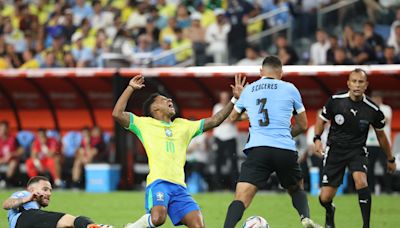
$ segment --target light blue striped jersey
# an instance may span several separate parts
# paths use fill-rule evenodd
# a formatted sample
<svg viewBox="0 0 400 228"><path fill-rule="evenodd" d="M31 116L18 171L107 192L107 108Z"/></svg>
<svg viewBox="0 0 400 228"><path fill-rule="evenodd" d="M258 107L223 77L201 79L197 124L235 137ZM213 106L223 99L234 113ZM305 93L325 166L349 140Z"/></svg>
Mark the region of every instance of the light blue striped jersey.
<svg viewBox="0 0 400 228"><path fill-rule="evenodd" d="M282 149L286 149L296 151L295 142L291 134L291 120L293 113L300 113L306 110L305 109L301 99L301 96L297 88L291 83L276 79L262 77L262 78L246 86L234 107L237 112L242 113L243 111L247 111L250 123L249 131L250 135L247 143L244 149L261 146L268 146Z"/></svg>

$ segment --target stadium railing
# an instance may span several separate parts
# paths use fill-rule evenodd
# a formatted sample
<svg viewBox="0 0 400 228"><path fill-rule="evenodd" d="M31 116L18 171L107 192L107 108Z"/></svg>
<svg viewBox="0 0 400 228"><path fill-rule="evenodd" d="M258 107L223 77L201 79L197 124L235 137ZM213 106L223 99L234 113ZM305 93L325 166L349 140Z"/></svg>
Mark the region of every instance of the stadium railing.
<svg viewBox="0 0 400 228"><path fill-rule="evenodd" d="M247 41L251 43L255 43L264 38L277 33L278 32L285 30L287 31L287 36L288 40L291 40L291 22L289 17L289 21L285 23L281 24L274 24L273 20L274 17L282 13L289 13L289 8L285 6L279 8L266 12L248 20L248 24L250 24L255 23L259 21L264 21L269 23L267 24L273 24L271 27L259 33L254 34L247 37Z"/></svg>
<svg viewBox="0 0 400 228"><path fill-rule="evenodd" d="M19 78L23 77L30 78L55 77L111 77L118 73L122 76L129 77L136 74L141 74L148 77L154 77L173 76L180 77L184 76L193 77L221 77L219 76L231 77L237 73L244 73L249 76L259 76L259 72L260 66L208 66L206 67L172 67L150 68L145 67L129 68L56 68L23 70L15 69L0 70L0 78ZM321 66L299 65L283 66L284 76L347 76L349 72L356 68L360 68L366 71L371 76L377 76L388 75L398 77L400 76L400 65L391 65L340 65L339 66L325 65Z"/></svg>
<svg viewBox="0 0 400 228"><path fill-rule="evenodd" d="M317 13L317 22L318 28L323 28L323 19L326 14L334 11L339 10L345 7L347 7L359 1L360 0L349 0L345 1L338 1L338 2L331 5L329 5L318 10Z"/></svg>
<svg viewBox="0 0 400 228"><path fill-rule="evenodd" d="M116 53L104 53L100 56L103 60L103 66L107 66L109 60L115 63L119 62L121 67L125 66L126 67L130 66L143 67L152 67L159 61L169 57L172 55L177 55L188 50L193 47L190 45L184 45L179 47L164 51L158 54L155 54L152 52L137 53L132 56L127 56L122 54ZM194 60L192 55L191 57L182 62L178 62L175 66L184 67L189 66L193 64Z"/></svg>

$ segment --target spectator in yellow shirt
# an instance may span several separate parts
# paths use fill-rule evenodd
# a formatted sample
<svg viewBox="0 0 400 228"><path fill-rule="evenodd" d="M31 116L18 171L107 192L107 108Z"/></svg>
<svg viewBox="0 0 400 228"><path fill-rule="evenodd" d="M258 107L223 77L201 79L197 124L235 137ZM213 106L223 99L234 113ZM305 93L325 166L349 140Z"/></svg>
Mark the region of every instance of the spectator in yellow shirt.
<svg viewBox="0 0 400 228"><path fill-rule="evenodd" d="M5 56L3 55L1 56L0 57L0 69L8 69L10 66L9 62Z"/></svg>
<svg viewBox="0 0 400 228"><path fill-rule="evenodd" d="M176 38L172 43L171 47L173 48L171 49L182 48L184 49L176 53L176 58L177 62L182 62L190 58L193 54L192 47L192 43L189 39L185 38L184 37L182 29L178 28L177 28L173 31L175 31ZM183 48L183 47L187 47L188 48Z"/></svg>
<svg viewBox="0 0 400 228"><path fill-rule="evenodd" d="M167 18L174 17L176 12L176 6L173 4L167 3L167 1L165 0L157 0L157 7L159 10L160 15L167 17Z"/></svg>
<svg viewBox="0 0 400 228"><path fill-rule="evenodd" d="M40 67L40 63L35 59L33 58L33 54L31 50L28 49L23 52L23 57L24 63L18 68L23 69L36 69Z"/></svg>
<svg viewBox="0 0 400 228"><path fill-rule="evenodd" d="M159 43L162 43L165 39L174 40L176 37L174 30L177 26L176 19L173 17L172 17L168 19L168 25L164 28L161 31L159 37Z"/></svg>
<svg viewBox="0 0 400 228"><path fill-rule="evenodd" d="M213 10L210 9L205 7L204 3L200 3L197 7L197 11L201 14L201 25L205 28L206 28L210 25L216 22L216 17Z"/></svg>

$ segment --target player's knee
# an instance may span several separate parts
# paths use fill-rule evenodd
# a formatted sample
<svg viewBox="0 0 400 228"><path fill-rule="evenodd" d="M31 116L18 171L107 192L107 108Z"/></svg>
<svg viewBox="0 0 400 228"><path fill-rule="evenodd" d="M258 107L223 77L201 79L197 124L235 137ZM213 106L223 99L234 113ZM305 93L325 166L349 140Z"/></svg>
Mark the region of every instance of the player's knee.
<svg viewBox="0 0 400 228"><path fill-rule="evenodd" d="M368 187L368 185L367 180L361 179L357 180L355 180L354 183L355 183L355 187L356 189L360 189Z"/></svg>
<svg viewBox="0 0 400 228"><path fill-rule="evenodd" d="M164 224L166 220L166 216L162 214L156 213L153 215L152 213L151 218L151 220L152 224L156 227L160 226Z"/></svg>
<svg viewBox="0 0 400 228"><path fill-rule="evenodd" d="M74 220L75 222L76 217L68 214L66 214L60 218L57 223L57 227L70 227L74 225Z"/></svg>
<svg viewBox="0 0 400 228"><path fill-rule="evenodd" d="M289 186L288 189L287 188L289 194L291 195L303 189L301 187L300 185L292 185L294 186Z"/></svg>
<svg viewBox="0 0 400 228"><path fill-rule="evenodd" d="M205 226L203 222L197 222L195 223L188 228L205 228Z"/></svg>
<svg viewBox="0 0 400 228"><path fill-rule="evenodd" d="M327 203L332 201L333 197L327 194L321 194L320 193L319 200L321 204Z"/></svg>

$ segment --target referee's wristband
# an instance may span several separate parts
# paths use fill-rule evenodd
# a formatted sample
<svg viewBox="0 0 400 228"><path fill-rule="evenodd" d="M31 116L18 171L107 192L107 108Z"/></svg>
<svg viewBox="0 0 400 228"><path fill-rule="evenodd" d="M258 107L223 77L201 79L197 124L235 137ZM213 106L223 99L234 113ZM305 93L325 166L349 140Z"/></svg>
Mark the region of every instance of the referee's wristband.
<svg viewBox="0 0 400 228"><path fill-rule="evenodd" d="M321 135L315 135L313 139L313 142L317 141L315 140L320 140L321 142Z"/></svg>
<svg viewBox="0 0 400 228"><path fill-rule="evenodd" d="M232 96L231 101L233 104L236 104L237 100L234 96L233 98Z"/></svg>
<svg viewBox="0 0 400 228"><path fill-rule="evenodd" d="M394 156L393 158L389 160L390 159L386 160L390 163L395 163L395 159L396 160Z"/></svg>

